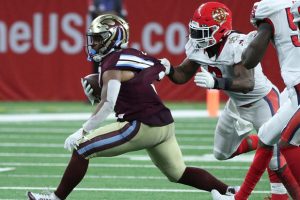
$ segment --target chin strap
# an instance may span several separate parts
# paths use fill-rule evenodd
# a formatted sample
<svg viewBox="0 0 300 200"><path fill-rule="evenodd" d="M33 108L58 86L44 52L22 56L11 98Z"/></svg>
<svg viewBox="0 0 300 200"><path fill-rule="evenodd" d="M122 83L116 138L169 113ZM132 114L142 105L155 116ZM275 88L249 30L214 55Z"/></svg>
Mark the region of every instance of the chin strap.
<svg viewBox="0 0 300 200"><path fill-rule="evenodd" d="M100 62L101 61L103 56L102 56L98 54L97 54L96 50L92 49L90 49L88 55L87 60L91 62L94 61L96 62Z"/></svg>

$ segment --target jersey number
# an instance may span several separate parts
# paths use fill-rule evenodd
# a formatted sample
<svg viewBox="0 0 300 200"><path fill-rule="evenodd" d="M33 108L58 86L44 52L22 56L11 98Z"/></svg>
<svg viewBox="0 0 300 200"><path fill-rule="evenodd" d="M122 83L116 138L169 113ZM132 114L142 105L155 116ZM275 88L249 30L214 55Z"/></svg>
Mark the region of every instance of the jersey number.
<svg viewBox="0 0 300 200"><path fill-rule="evenodd" d="M294 31L297 31L297 27L294 23L293 20L293 16L290 11L290 8L286 8L287 17L290 29ZM291 39L294 46L296 47L300 47L300 42L298 36L299 35L291 35Z"/></svg>
<svg viewBox="0 0 300 200"><path fill-rule="evenodd" d="M212 75L213 74L218 78L222 78L222 73L220 69L216 67L208 66L208 73L209 71Z"/></svg>

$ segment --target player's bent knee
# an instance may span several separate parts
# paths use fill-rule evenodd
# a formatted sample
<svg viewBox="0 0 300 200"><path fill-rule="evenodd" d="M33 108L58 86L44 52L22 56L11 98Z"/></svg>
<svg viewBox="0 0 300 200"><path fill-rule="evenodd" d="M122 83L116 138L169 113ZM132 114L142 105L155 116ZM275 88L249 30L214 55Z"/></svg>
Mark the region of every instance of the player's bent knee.
<svg viewBox="0 0 300 200"><path fill-rule="evenodd" d="M178 182L179 179L175 178L177 177L168 176L167 177L170 182L174 182L174 183Z"/></svg>
<svg viewBox="0 0 300 200"><path fill-rule="evenodd" d="M166 177L167 177L170 182L178 182L178 181L182 176L184 173L186 166L183 166L179 168L169 168L168 170L164 170L163 172Z"/></svg>
<svg viewBox="0 0 300 200"><path fill-rule="evenodd" d="M178 181L181 177L182 176L177 174L171 173L164 173L166 177L167 177L170 182L176 182L174 183L178 182Z"/></svg>
<svg viewBox="0 0 300 200"><path fill-rule="evenodd" d="M281 139L280 138L279 145L280 150L281 149L286 148L291 146L292 145L287 142Z"/></svg>
<svg viewBox="0 0 300 200"><path fill-rule="evenodd" d="M78 159L80 159L89 160L90 158L83 155L84 154L79 154L77 150L75 150L74 149L73 154L75 154Z"/></svg>

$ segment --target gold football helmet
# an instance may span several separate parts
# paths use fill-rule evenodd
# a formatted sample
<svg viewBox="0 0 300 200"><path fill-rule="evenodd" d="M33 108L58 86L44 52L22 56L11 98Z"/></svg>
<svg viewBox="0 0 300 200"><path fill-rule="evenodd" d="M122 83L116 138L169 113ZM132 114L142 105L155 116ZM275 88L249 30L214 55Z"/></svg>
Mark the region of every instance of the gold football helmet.
<svg viewBox="0 0 300 200"><path fill-rule="evenodd" d="M93 61L100 62L103 57L112 51L122 48L126 48L128 44L129 34L129 26L127 22L122 18L112 14L105 14L99 16L93 20L88 30L86 35L87 39L87 44L88 60Z"/></svg>

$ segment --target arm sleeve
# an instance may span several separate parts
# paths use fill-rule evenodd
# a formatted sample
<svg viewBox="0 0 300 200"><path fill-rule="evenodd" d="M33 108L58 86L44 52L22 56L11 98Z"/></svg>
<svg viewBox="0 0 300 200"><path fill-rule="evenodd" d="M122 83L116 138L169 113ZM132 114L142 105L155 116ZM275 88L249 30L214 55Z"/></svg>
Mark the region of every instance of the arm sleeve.
<svg viewBox="0 0 300 200"><path fill-rule="evenodd" d="M121 82L117 80L109 80L108 82L107 95L107 99L97 113L90 117L83 125L83 127L84 131L88 132L95 129L99 127L100 123L104 121L109 115L109 114L113 112L115 104L116 104L117 98L118 97L121 85Z"/></svg>

